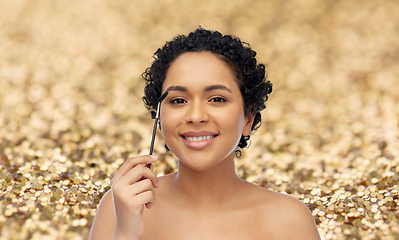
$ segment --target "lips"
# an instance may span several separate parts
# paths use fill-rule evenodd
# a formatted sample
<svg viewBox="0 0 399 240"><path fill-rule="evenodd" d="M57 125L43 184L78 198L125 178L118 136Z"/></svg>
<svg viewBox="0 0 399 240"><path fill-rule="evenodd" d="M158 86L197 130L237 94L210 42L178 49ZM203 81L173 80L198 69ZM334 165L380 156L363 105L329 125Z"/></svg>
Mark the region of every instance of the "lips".
<svg viewBox="0 0 399 240"><path fill-rule="evenodd" d="M185 140L197 142L206 140L216 137L214 136L209 135L207 136L191 137L185 137L184 136Z"/></svg>
<svg viewBox="0 0 399 240"><path fill-rule="evenodd" d="M192 149L199 150L203 149L207 147L212 144L215 139L218 135L217 133L209 131L188 131L190 132L186 132L181 135L186 146Z"/></svg>

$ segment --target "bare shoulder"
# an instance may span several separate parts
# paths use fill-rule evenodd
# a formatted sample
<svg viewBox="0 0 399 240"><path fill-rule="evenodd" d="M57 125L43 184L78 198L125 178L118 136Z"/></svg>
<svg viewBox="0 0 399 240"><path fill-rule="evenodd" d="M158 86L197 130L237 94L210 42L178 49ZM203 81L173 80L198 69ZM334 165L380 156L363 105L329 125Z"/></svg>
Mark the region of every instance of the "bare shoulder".
<svg viewBox="0 0 399 240"><path fill-rule="evenodd" d="M262 226L266 226L262 229L268 229L268 234L272 234L275 239L295 239L299 240L303 239L310 240L318 240L320 239L317 228L315 224L313 216L307 206L297 199L287 195L275 192L256 186L254 187L254 195L258 198L256 206L256 210L259 214L257 218ZM270 233L270 229L272 229L273 233Z"/></svg>
<svg viewBox="0 0 399 240"><path fill-rule="evenodd" d="M89 240L95 240L112 239L114 233L115 223L116 219L114 209L112 196L112 192L110 190L105 193L100 202L98 206L93 224L91 228L90 236Z"/></svg>

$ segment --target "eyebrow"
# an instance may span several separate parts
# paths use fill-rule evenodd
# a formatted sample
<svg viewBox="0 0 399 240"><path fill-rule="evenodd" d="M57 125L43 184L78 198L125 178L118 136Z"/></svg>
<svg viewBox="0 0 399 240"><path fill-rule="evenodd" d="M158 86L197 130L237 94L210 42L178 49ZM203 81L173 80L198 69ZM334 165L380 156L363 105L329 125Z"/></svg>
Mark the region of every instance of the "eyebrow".
<svg viewBox="0 0 399 240"><path fill-rule="evenodd" d="M232 91L230 89L223 85L215 84L217 85L211 85L206 87L204 91L206 92L219 89L220 90L225 90L232 93ZM175 91L188 92L188 89L186 87L177 85L174 85L167 88L166 91Z"/></svg>
<svg viewBox="0 0 399 240"><path fill-rule="evenodd" d="M169 87L165 90L168 91L177 91L188 92L187 88L182 86L180 86L174 85Z"/></svg>

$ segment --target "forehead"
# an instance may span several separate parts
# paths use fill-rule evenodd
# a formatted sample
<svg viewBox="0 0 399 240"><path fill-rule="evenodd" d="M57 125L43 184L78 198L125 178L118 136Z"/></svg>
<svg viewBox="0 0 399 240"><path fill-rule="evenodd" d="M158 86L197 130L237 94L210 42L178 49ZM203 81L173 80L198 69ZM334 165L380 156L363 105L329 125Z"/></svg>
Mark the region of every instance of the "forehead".
<svg viewBox="0 0 399 240"><path fill-rule="evenodd" d="M213 53L204 51L200 52L190 52L184 53L174 60L167 71L166 77L163 86L163 91L171 85L183 85L189 88L202 88L208 85L218 84L225 85L232 88L236 88L239 90L237 82L233 71L230 66Z"/></svg>

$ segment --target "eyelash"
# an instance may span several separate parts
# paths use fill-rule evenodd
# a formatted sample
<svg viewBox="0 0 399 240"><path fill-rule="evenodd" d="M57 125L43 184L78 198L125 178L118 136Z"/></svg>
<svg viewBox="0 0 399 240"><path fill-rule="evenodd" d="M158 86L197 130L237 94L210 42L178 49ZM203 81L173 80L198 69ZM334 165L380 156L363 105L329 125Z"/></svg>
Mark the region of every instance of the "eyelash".
<svg viewBox="0 0 399 240"><path fill-rule="evenodd" d="M185 100L181 98L174 98L176 99L172 99L170 102L170 103L175 104L182 104L186 102L186 101L187 100ZM176 102L180 100L185 101L185 102L183 102L177 103L179 102Z"/></svg>
<svg viewBox="0 0 399 240"><path fill-rule="evenodd" d="M172 99L170 102L170 103L175 104L182 104L188 102L185 99L181 98L174 98L176 99ZM214 97L212 98L208 101L213 102L226 102L226 99L222 97ZM217 98L217 101L216 100ZM182 102L183 101L185 102Z"/></svg>
<svg viewBox="0 0 399 240"><path fill-rule="evenodd" d="M222 97L215 97L209 100L212 102L226 102L226 99ZM217 99L220 101L211 101L214 100Z"/></svg>

